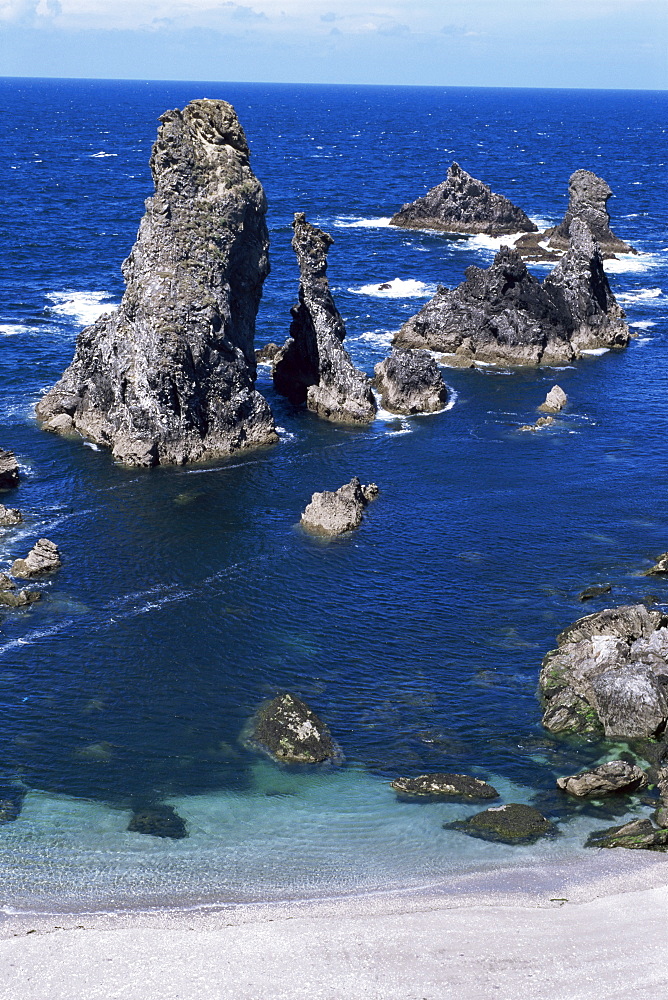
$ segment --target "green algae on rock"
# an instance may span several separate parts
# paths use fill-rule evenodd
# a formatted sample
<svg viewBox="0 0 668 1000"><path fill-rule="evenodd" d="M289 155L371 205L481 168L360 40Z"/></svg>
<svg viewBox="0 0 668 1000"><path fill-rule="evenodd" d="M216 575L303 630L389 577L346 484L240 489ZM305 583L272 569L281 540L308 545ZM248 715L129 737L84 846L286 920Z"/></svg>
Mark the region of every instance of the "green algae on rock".
<svg viewBox="0 0 668 1000"><path fill-rule="evenodd" d="M302 701L293 694L286 692L277 696L260 707L253 721L248 743L260 747L276 760L283 763L320 763L340 756L339 751L326 724Z"/></svg>
<svg viewBox="0 0 668 1000"><path fill-rule="evenodd" d="M511 844L529 844L546 835L555 833L557 828L536 809L528 805L512 803L497 807L491 807L466 819L444 824L444 829L458 830L474 837L486 840Z"/></svg>
<svg viewBox="0 0 668 1000"><path fill-rule="evenodd" d="M499 797L499 793L493 786L479 779L465 775L438 772L438 773L425 774L412 778L402 777L394 779L391 784L392 788L403 797L414 798L435 798L474 801L494 799Z"/></svg>
<svg viewBox="0 0 668 1000"><path fill-rule="evenodd" d="M641 849L668 852L668 828L656 829L649 819L640 819L621 825L592 833L586 842L585 847L610 848L623 847L629 849Z"/></svg>

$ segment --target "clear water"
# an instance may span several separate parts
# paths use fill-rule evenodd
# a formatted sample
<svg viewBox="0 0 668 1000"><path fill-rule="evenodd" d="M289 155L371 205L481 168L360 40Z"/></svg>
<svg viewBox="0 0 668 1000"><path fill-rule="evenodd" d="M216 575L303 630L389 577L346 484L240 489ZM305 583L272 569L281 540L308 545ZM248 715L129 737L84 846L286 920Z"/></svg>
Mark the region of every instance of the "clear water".
<svg viewBox="0 0 668 1000"><path fill-rule="evenodd" d="M540 660L560 629L586 611L575 595L592 582L610 581L615 602L638 601L649 592L668 602L667 583L640 575L668 545L665 463L668 288L665 93L270 86L266 85L1 80L0 159L5 197L0 265L0 445L16 450L25 473L19 490L3 499L25 511L26 523L0 536L5 565L44 535L60 546L65 566L45 584L42 603L0 620L0 779L20 779L30 788L20 820L0 827L3 898L9 904L103 905L119 901L253 898L410 884L466 870L580 854L587 832L611 821L603 809L567 806L552 793L555 777L615 752L611 745L552 736L542 730L536 688ZM115 466L107 453L40 432L31 414L34 403L71 360L76 333L123 294L120 263L131 247L151 184L147 163L159 113L203 95L231 100L244 124L269 201L272 263L258 322L258 344L285 339L298 285L289 225L297 209L333 234L329 277L349 330L347 344L355 362L368 371L387 353L391 334L440 284L455 285L469 264L487 265L499 241L394 230L386 225L391 212L441 179L453 158L546 224L562 217L570 172L583 166L603 175L613 188L613 229L643 252L610 264L610 280L638 336L624 353L589 357L560 371L447 370L454 405L435 416L397 420L386 414L364 431L324 425L275 396L266 367L258 377L283 429L279 446L203 467L135 470ZM439 769L477 774L494 782L508 801L536 802L560 823L561 837L529 848L505 848L442 829L442 824L479 807L397 803L387 784L393 776ZM343 767L288 772L242 749L238 735L259 701L284 688L301 695L328 721L346 756ZM312 541L297 529L298 516L314 490L336 487L356 474L382 489L359 532L329 545ZM131 803L148 797L170 802L189 823L190 838L175 843L126 832ZM518 435L555 380L567 391L572 405L556 431Z"/></svg>

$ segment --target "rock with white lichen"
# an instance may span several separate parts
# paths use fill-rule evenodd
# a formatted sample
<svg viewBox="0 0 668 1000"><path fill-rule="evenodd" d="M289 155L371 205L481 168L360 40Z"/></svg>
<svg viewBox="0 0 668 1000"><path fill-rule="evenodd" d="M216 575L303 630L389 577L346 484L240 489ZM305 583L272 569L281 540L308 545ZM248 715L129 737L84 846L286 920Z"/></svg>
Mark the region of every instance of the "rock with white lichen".
<svg viewBox="0 0 668 1000"><path fill-rule="evenodd" d="M293 694L286 692L263 704L253 719L247 741L250 746L262 749L277 761L284 763L314 764L339 757L340 753L327 726L305 703Z"/></svg>
<svg viewBox="0 0 668 1000"><path fill-rule="evenodd" d="M358 527L361 522L364 511L371 500L375 499L379 491L376 484L363 485L356 476L349 482L335 491L325 491L313 494L311 501L304 510L300 522L305 530L316 535L331 536L339 535Z"/></svg>

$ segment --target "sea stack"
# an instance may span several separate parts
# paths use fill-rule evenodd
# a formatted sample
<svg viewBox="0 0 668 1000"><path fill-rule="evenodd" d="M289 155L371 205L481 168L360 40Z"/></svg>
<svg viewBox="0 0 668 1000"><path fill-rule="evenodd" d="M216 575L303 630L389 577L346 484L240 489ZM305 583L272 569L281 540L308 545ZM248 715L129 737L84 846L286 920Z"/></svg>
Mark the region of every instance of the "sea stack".
<svg viewBox="0 0 668 1000"><path fill-rule="evenodd" d="M122 269L127 286L119 310L104 315L79 335L73 362L56 385L41 400L35 410L44 427L66 435L74 430L92 441L110 447L115 458L129 465L177 464L225 456L238 449L273 443L277 438L270 408L254 387L256 368L254 345L255 320L264 280L269 270L265 195L250 167L247 141L232 105L220 100L195 100L183 109L164 112L150 160L156 194L148 199L136 242Z"/></svg>
<svg viewBox="0 0 668 1000"><path fill-rule="evenodd" d="M626 347L629 341L629 333L624 316L611 291L603 269L601 253L583 220L573 220L570 248L542 284L530 273L516 248L502 247L487 270L472 266L465 271L466 280L452 291L440 286L436 295L398 331L393 342L397 346L441 351L450 356L454 365L469 366L476 362L511 365L547 365L571 361L580 356L583 350Z"/></svg>
<svg viewBox="0 0 668 1000"><path fill-rule="evenodd" d="M296 404L306 404L307 409L329 421L350 424L367 424L375 418L376 406L369 378L354 366L343 344L346 333L345 324L334 302L327 277L327 254L334 241L330 235L308 223L304 213L295 213L293 225L294 233L292 245L298 260L300 274L299 303L291 309L292 320L289 337L274 360L273 377L276 390Z"/></svg>
<svg viewBox="0 0 668 1000"><path fill-rule="evenodd" d="M569 180L569 203L563 219L560 224L534 236L530 235L522 236L514 245L525 257L537 259L548 259L555 258L568 249L572 222L577 219L585 223L598 245L603 257L614 257L616 253L636 253L633 247L617 237L610 229L610 216L607 210L607 202L613 193L605 180L592 172L584 169L579 169L572 174Z"/></svg>
<svg viewBox="0 0 668 1000"><path fill-rule="evenodd" d="M521 232L537 232L537 227L524 212L505 197L495 193L483 182L473 177L461 168L458 163L453 162L448 171L445 180L412 203L405 204L390 220L391 225L407 228L432 229L453 233L482 234L497 236Z"/></svg>

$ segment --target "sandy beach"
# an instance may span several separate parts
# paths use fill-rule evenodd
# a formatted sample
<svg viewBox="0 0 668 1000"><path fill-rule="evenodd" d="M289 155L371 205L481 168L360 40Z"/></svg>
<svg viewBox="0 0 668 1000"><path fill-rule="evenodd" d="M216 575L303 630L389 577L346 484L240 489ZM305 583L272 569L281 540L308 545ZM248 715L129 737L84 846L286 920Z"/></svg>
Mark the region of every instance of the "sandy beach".
<svg viewBox="0 0 668 1000"><path fill-rule="evenodd" d="M0 929L0 997L27 1000L233 1000L345 1000L364 997L376 1000L488 1000L612 1000L631 995L638 1000L662 997L668 992L668 857L620 851L601 851L588 862L478 874L416 890L271 904L201 905L185 908L86 913L5 912Z"/></svg>

